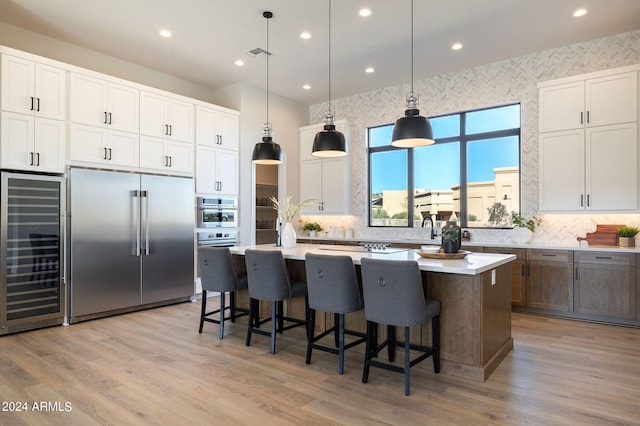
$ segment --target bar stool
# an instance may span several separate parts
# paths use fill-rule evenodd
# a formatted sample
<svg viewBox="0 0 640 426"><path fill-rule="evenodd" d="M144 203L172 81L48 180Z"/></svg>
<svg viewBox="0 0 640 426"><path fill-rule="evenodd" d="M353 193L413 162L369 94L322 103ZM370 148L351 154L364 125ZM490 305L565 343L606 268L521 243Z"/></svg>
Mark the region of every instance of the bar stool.
<svg viewBox="0 0 640 426"><path fill-rule="evenodd" d="M306 364L311 362L312 348L338 355L339 361L338 370L339 374L343 374L344 368L344 350L365 342L365 334L345 329L344 321L346 313L356 312L363 308L363 301L352 258L348 256L320 255L308 252L305 256L305 262L310 313L309 336L307 347ZM315 337L315 324L316 310L334 314L334 326ZM316 343L331 333L334 333L336 348L323 345ZM361 338L345 345L344 334L358 336Z"/></svg>
<svg viewBox="0 0 640 426"><path fill-rule="evenodd" d="M309 333L308 326L309 314L307 292L307 283L290 279L283 255L280 251L247 249L245 255L250 300L249 319L246 342L246 346L250 346L251 336L255 333L271 337L270 352L275 354L276 332L280 332L301 326L307 327L307 338ZM283 301L300 296L305 296L305 320L284 316ZM271 317L260 321L259 315L259 300L271 301ZM270 333L259 326L271 320L271 328ZM284 321L291 323L285 326Z"/></svg>
<svg viewBox="0 0 640 426"><path fill-rule="evenodd" d="M367 322L367 338L363 376L362 380L365 384L368 380L370 365L393 371L404 373L405 395L409 395L410 383L410 368L427 358L433 356L434 373L440 372L439 338L439 321L440 305L439 301L425 298L418 263L414 261L399 261L362 258L361 263L365 315ZM390 363L394 360L395 345L400 343L395 340L395 326L404 326L404 368L372 359L387 346ZM410 344L410 327L424 323L430 320L432 325L432 347ZM377 323L387 325L387 339L381 344L377 343ZM411 361L410 349L423 352Z"/></svg>
<svg viewBox="0 0 640 426"><path fill-rule="evenodd" d="M205 321L219 324L219 338L223 339L225 319L234 322L236 318L248 315L249 310L235 307L235 291L248 288L247 277L243 276L239 278L234 267L233 260L229 249L221 247L199 247L198 252L199 271L202 284L202 300L199 333L202 333L203 327ZM220 305L218 309L206 313L207 293L210 291L220 292ZM225 296L227 292L230 296L230 302L228 306L226 305ZM212 318L214 314L219 314L219 319ZM228 309L229 311L229 316L225 316ZM237 315L237 311L242 312Z"/></svg>

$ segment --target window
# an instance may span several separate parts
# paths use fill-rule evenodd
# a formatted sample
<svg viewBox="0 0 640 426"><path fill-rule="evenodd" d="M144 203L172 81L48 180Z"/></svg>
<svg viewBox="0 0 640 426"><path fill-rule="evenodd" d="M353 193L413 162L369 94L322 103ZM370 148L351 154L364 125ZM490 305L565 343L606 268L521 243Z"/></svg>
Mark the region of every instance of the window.
<svg viewBox="0 0 640 426"><path fill-rule="evenodd" d="M368 133L370 209L369 227L421 227L426 216L438 221L448 220L453 216L464 227L496 227L509 226L510 211L519 211L520 177L520 104L507 105L440 116L430 118L436 144L417 148L398 148L391 146L392 124L369 128Z"/></svg>

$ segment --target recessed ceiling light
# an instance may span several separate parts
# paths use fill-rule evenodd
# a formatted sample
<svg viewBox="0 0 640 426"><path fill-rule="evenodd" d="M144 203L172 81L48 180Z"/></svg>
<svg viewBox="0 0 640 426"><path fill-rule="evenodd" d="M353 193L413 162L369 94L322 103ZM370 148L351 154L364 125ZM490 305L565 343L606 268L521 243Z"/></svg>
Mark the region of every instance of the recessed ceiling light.
<svg viewBox="0 0 640 426"><path fill-rule="evenodd" d="M452 43L451 49L454 50L458 50L462 49L463 45L461 43L457 42L453 44Z"/></svg>
<svg viewBox="0 0 640 426"><path fill-rule="evenodd" d="M170 38L172 36L172 32L166 29L163 29L159 31L160 36L167 38Z"/></svg>
<svg viewBox="0 0 640 426"><path fill-rule="evenodd" d="M363 17L367 17L371 15L372 13L370 9L366 8L363 8L359 10L358 14Z"/></svg>
<svg viewBox="0 0 640 426"><path fill-rule="evenodd" d="M234 63L235 65L241 67L239 66L244 66L245 64L245 62L241 60L236 60Z"/></svg>
<svg viewBox="0 0 640 426"><path fill-rule="evenodd" d="M589 12L586 9L582 8L581 9L577 9L573 14L574 17L580 17L585 15Z"/></svg>
<svg viewBox="0 0 640 426"><path fill-rule="evenodd" d="M308 32L303 32L300 34L300 38L305 39L309 39L311 38L311 34Z"/></svg>
<svg viewBox="0 0 640 426"><path fill-rule="evenodd" d="M372 67L367 67L365 70L366 73L374 73L375 69Z"/></svg>
<svg viewBox="0 0 640 426"><path fill-rule="evenodd" d="M308 84L304 84L302 87L304 88L302 89L309 90L311 89L311 86Z"/></svg>

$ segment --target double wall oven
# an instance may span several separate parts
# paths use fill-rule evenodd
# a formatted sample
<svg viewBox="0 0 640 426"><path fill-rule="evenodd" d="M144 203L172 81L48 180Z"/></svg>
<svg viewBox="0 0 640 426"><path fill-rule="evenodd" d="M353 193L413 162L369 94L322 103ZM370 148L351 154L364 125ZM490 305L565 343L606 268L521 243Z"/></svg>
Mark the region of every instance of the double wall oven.
<svg viewBox="0 0 640 426"><path fill-rule="evenodd" d="M238 209L237 200L232 198L214 198L198 197L198 246L207 246L228 247L236 245L238 241L238 234L237 230L239 213Z"/></svg>

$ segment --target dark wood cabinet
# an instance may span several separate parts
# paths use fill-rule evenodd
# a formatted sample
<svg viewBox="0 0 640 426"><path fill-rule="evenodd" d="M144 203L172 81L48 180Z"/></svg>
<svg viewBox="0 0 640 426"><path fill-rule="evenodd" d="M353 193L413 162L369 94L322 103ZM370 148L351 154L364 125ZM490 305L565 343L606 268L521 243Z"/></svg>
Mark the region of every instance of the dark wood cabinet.
<svg viewBox="0 0 640 426"><path fill-rule="evenodd" d="M573 252L568 250L552 250L530 249L527 252L527 307L536 308L554 311L573 312Z"/></svg>
<svg viewBox="0 0 640 426"><path fill-rule="evenodd" d="M575 255L575 271L574 310L578 313L620 318L635 319L636 315L635 254L604 252L591 252L577 251Z"/></svg>
<svg viewBox="0 0 640 426"><path fill-rule="evenodd" d="M516 255L516 259L511 264L511 271L512 293L511 295L512 305L521 306L526 306L526 250L518 248L496 247L485 247L484 252L487 253L497 253L512 254Z"/></svg>

